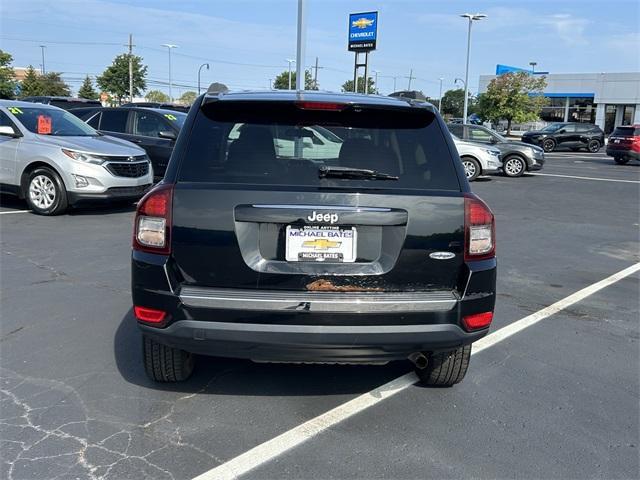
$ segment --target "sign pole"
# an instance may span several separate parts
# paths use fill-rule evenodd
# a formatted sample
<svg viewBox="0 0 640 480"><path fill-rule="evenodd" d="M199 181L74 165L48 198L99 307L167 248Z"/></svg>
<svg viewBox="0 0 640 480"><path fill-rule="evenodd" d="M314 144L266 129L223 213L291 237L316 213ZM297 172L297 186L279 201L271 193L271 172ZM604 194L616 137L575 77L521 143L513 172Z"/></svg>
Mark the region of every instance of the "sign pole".
<svg viewBox="0 0 640 480"><path fill-rule="evenodd" d="M365 51L364 75L364 89L363 93L368 95L368 57L369 51Z"/></svg>
<svg viewBox="0 0 640 480"><path fill-rule="evenodd" d="M355 55L354 66L353 89L353 92L356 93L358 92L357 85L357 81L358 61L358 51L354 52Z"/></svg>

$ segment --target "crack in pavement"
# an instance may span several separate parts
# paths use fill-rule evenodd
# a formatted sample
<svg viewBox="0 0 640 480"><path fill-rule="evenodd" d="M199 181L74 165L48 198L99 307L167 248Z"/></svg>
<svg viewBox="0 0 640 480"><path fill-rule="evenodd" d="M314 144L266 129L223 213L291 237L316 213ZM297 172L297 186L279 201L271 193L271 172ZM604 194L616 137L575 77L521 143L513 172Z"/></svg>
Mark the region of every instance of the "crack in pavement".
<svg viewBox="0 0 640 480"><path fill-rule="evenodd" d="M167 411L155 418L140 424L119 420L103 414L91 416L87 405L76 388L62 381L24 376L0 367L2 383L0 390L0 444L3 450L0 477L12 480L19 478L82 478L94 480L101 479L140 478L146 477L175 480L174 474L170 469L176 459L176 448L183 449L183 454L195 455L208 464L222 462L219 458L184 440L179 426L172 421L177 405L206 391L210 385L227 372L219 372L196 392L183 395L173 400L154 401L167 407ZM56 413L59 408L72 408L73 418L63 422ZM128 401L143 398L122 396ZM171 455L160 455L170 448Z"/></svg>

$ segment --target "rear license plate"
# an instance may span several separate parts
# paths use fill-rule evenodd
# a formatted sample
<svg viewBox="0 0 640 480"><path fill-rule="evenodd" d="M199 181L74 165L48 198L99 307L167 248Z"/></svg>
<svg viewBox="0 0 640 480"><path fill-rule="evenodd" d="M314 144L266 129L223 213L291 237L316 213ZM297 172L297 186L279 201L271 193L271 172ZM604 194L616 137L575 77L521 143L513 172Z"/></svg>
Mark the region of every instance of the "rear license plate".
<svg viewBox="0 0 640 480"><path fill-rule="evenodd" d="M346 228L335 226L286 226L286 260L293 262L356 262L357 232L355 227Z"/></svg>

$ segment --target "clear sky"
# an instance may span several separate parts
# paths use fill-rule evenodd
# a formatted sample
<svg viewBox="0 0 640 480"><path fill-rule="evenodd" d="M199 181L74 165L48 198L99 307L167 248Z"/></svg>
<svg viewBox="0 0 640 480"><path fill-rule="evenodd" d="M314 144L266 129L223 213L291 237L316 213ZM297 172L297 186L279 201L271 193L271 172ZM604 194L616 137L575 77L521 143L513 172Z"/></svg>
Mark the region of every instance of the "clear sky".
<svg viewBox="0 0 640 480"><path fill-rule="evenodd" d="M410 68L416 78L411 85L433 97L438 97L439 78L444 77L444 90L452 88L455 77L464 77L467 24L458 14L466 12L488 14L487 19L473 24L470 74L470 90L477 91L479 74L492 74L497 63L525 67L532 61L538 62L536 69L555 73L640 71L640 0L536 0L484 1L308 0L307 66L311 66L319 56L318 82L322 89L339 90L342 83L353 76L353 54L346 50L348 13L379 10L378 49L370 55L370 69L379 71L378 81L381 94L392 92L395 75L398 90L407 87ZM75 90L86 73L92 76L100 74L116 55L124 52L129 33L133 34L136 54L142 56L148 68L148 88L167 91L168 73L167 50L160 45L170 43L180 46L172 52L174 96L196 87L198 66L206 61L211 64L211 71L203 70L203 86L218 80L235 89L267 89L270 79L287 68L286 58L295 58L297 0L1 0L0 5L0 47L14 55L14 66L41 65L41 44L46 45L45 62L47 71L59 71Z"/></svg>

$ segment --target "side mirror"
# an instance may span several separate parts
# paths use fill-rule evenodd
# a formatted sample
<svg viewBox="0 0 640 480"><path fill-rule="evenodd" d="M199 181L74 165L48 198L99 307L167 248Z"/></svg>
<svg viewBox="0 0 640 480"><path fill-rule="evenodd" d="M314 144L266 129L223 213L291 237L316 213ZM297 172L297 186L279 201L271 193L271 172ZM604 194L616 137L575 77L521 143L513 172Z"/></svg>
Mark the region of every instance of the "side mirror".
<svg viewBox="0 0 640 480"><path fill-rule="evenodd" d="M176 140L177 136L176 136L175 132L171 131L172 130L169 130L165 131L160 131L158 132L158 136L161 138L172 140Z"/></svg>
<svg viewBox="0 0 640 480"><path fill-rule="evenodd" d="M498 142L498 141L495 137L491 136L489 142L492 144L497 144Z"/></svg>
<svg viewBox="0 0 640 480"><path fill-rule="evenodd" d="M10 126L0 126L0 135L5 136L16 138L23 136L18 132L12 127Z"/></svg>

